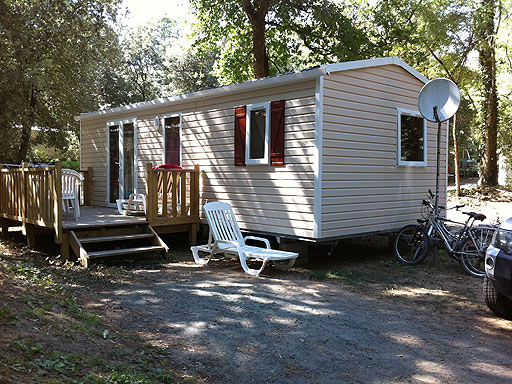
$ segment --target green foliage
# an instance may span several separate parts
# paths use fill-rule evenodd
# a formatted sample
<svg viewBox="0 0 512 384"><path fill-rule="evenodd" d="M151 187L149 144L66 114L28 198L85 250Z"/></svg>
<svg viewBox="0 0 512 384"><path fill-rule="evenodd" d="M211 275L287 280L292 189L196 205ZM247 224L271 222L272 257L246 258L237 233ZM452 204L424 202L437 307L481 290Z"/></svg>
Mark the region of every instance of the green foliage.
<svg viewBox="0 0 512 384"><path fill-rule="evenodd" d="M6 0L0 2L0 93L0 161L18 163L25 159L30 146L31 130L36 125L56 147L65 147L65 134L78 128L72 117L84 110L96 109L98 98L98 81L101 69L110 53L108 47L117 38L112 28L114 23L119 0L59 0L55 1L31 0Z"/></svg>
<svg viewBox="0 0 512 384"><path fill-rule="evenodd" d="M2 324L15 325L19 323L17 317L17 315L11 312L7 304L3 304L0 308L0 324Z"/></svg>
<svg viewBox="0 0 512 384"><path fill-rule="evenodd" d="M456 120L459 146L459 153L460 159L465 158L470 158L480 164L485 144L482 130L477 125L477 115L470 101L466 98L462 98L460 107L457 113L457 122ZM450 148L453 153L453 140L450 140ZM452 153L450 154L450 161L453 161Z"/></svg>
<svg viewBox="0 0 512 384"><path fill-rule="evenodd" d="M175 22L168 18L162 18L157 23L139 27L136 31L129 33L121 44L124 54L125 78L131 89L129 96L132 102L143 101L156 98L162 96L164 90L162 80L164 77L166 53L176 42L178 34L176 30Z"/></svg>
<svg viewBox="0 0 512 384"><path fill-rule="evenodd" d="M35 266L31 263L19 261L12 263L3 260L3 265L6 270L13 274L16 279L32 284L36 285L45 290L53 292L62 291L63 289L60 285L56 283L52 275L42 270Z"/></svg>
<svg viewBox="0 0 512 384"><path fill-rule="evenodd" d="M39 131L33 132L31 142L31 147L27 155L28 160L32 162L47 163L60 159L69 159L69 163L73 165L66 168L71 168L78 164L77 159L79 159L79 144L78 135L73 132L67 132L62 135L62 142L56 145L53 144L49 136Z"/></svg>
<svg viewBox="0 0 512 384"><path fill-rule="evenodd" d="M255 10L268 5L268 12L265 21L265 40L270 76L322 63L369 57L375 54L374 46L354 16L350 14L350 8L342 3L327 0L285 1L270 1L256 0L252 2L241 2L232 0L213 3L205 0L193 0L191 3L197 20L194 33L195 45L201 52L220 51L215 67L215 73L221 84L226 84L254 79L254 29L244 9L246 3L251 3Z"/></svg>
<svg viewBox="0 0 512 384"><path fill-rule="evenodd" d="M321 280L332 279L341 280L346 283L352 285L356 285L360 284L367 283L367 278L363 272L354 271L332 270L323 270L321 271L311 271L309 274L310 278L317 280Z"/></svg>
<svg viewBox="0 0 512 384"><path fill-rule="evenodd" d="M150 381L142 375L129 372L121 371L117 371L112 372L110 376L108 377L107 382L113 384L150 384Z"/></svg>
<svg viewBox="0 0 512 384"><path fill-rule="evenodd" d="M17 348L23 352L23 353L29 357L31 357L35 355L40 353L43 349L43 345L39 343L35 345L34 344L31 339L26 339L24 340L17 340L15 343L16 348Z"/></svg>
<svg viewBox="0 0 512 384"><path fill-rule="evenodd" d="M31 162L44 163L48 163L52 161L53 159L48 150L46 147L32 147L28 154L28 158Z"/></svg>
<svg viewBox="0 0 512 384"><path fill-rule="evenodd" d="M179 56L171 57L165 76L166 76L165 83L170 85L168 87L177 93L186 93L193 92L205 89L214 88L220 86L217 78L214 74L214 66L219 56L218 52L214 50L201 53L190 50Z"/></svg>
<svg viewBox="0 0 512 384"><path fill-rule="evenodd" d="M509 98L502 98L500 105L500 115L499 120L503 128L499 130L498 139L500 146L501 150L501 154L506 157L508 165L512 165L512 129L509 128L512 127L512 100Z"/></svg>
<svg viewBox="0 0 512 384"><path fill-rule="evenodd" d="M113 61L111 66L104 69L102 83L102 101L103 107L111 107L153 99L178 92L189 92L217 85L214 78L210 78L211 66L204 58L208 59L210 55L199 57L191 53L178 54L179 49L178 44L180 33L174 20L167 18L163 18L153 23L149 23L127 33L114 48L117 59Z"/></svg>
<svg viewBox="0 0 512 384"><path fill-rule="evenodd" d="M43 375L49 373L47 372L53 371L65 375L76 371L76 364L74 361L77 355L64 355L57 351L52 351L41 358L32 360L29 365L36 368L39 375Z"/></svg>
<svg viewBox="0 0 512 384"><path fill-rule="evenodd" d="M91 372L82 383L99 384L173 384L191 382L182 380L178 381L172 376L159 369L147 372L144 372L140 370L135 370L128 366L120 364L114 367L111 372L107 377L102 377Z"/></svg>
<svg viewBox="0 0 512 384"><path fill-rule="evenodd" d="M397 55L429 77L444 76L451 78L459 85L468 81L464 76L471 76L472 72L467 69L468 54L475 48L475 37L472 29L473 21L474 4L465 0L452 1L448 0L421 1L417 0L391 0L377 3L370 17L370 21L374 23L373 39L384 55Z"/></svg>
<svg viewBox="0 0 512 384"><path fill-rule="evenodd" d="M80 170L80 161L78 160L74 160L66 159L68 160L61 161L62 168L72 169L78 171Z"/></svg>
<svg viewBox="0 0 512 384"><path fill-rule="evenodd" d="M505 146L508 126L498 121L502 119L507 120L508 109L506 107L500 110L498 119L498 108L501 98L500 93L510 92L508 83L499 90L496 86L496 77L500 70L499 51L506 52L500 41L498 33L501 23L508 20L510 3L499 0L464 1L435 0L426 2L417 0L390 0L377 3L370 18L377 27L375 37L376 43L381 46L385 54L397 55L429 77L448 77L458 84L467 103L461 107L460 117L457 122L458 135L462 149L467 149L479 158L484 154L492 161L483 163L491 164L485 171L489 175L483 179L495 180L497 165L492 163L496 160L496 132L500 132L498 143ZM508 62L506 53L502 58Z"/></svg>
<svg viewBox="0 0 512 384"><path fill-rule="evenodd" d="M92 327L100 323L101 319L95 314L90 313L84 310L78 305L76 297L72 296L73 297L68 297L64 298L63 302L64 306L69 314L75 318L79 320L87 327Z"/></svg>

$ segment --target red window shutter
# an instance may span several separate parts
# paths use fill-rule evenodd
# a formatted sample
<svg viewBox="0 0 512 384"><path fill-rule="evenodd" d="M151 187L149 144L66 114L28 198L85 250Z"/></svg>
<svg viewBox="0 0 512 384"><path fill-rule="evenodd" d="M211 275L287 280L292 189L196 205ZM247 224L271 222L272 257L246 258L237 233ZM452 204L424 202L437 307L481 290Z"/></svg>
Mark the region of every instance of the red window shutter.
<svg viewBox="0 0 512 384"><path fill-rule="evenodd" d="M285 126L284 122L285 114L285 101L283 100L271 102L271 165L284 165L284 134Z"/></svg>
<svg viewBox="0 0 512 384"><path fill-rule="evenodd" d="M246 106L241 106L239 107L235 107L235 131L234 154L234 166L245 166L246 131Z"/></svg>

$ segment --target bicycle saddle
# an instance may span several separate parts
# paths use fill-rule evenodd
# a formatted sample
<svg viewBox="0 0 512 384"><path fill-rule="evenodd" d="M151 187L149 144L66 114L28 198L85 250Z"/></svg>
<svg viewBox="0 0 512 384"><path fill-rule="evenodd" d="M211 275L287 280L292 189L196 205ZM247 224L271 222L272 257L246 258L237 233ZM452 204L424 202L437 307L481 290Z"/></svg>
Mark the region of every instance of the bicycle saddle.
<svg viewBox="0 0 512 384"><path fill-rule="evenodd" d="M486 216L483 214L478 213L474 212L463 212L463 214L465 214L469 216L475 220L480 221L482 221L486 219Z"/></svg>

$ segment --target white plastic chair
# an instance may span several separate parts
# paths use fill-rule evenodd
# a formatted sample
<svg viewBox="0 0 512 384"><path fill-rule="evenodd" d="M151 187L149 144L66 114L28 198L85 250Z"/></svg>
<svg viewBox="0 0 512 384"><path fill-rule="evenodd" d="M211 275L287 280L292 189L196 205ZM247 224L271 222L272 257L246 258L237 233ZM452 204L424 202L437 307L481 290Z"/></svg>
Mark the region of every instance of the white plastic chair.
<svg viewBox="0 0 512 384"><path fill-rule="evenodd" d="M269 241L264 238L249 236L243 237L234 214L232 208L229 204L220 202L207 203L203 208L210 227L210 233L208 245L190 247L196 264L206 265L214 254L219 253L238 257L244 271L248 274L254 276L259 276L268 261L272 261L276 262L289 260L286 268L292 267L299 254L291 252L276 250L271 249ZM247 266L247 259L254 259L262 262L260 269L252 269ZM266 248L247 245L245 240L255 240L263 242ZM199 251L205 252L210 255L206 258L199 258ZM212 235L214 241L212 245Z"/></svg>
<svg viewBox="0 0 512 384"><path fill-rule="evenodd" d="M80 207L79 194L81 182L84 178L80 173L75 171L71 169L62 169L62 201L64 212L68 214L70 205L74 212L74 217L77 221L80 216Z"/></svg>
<svg viewBox="0 0 512 384"><path fill-rule="evenodd" d="M146 198L144 194L137 194L133 193L129 195L129 200L123 199L118 199L116 200L119 213L123 215L128 215L132 214L134 215L141 214L141 215L146 213Z"/></svg>

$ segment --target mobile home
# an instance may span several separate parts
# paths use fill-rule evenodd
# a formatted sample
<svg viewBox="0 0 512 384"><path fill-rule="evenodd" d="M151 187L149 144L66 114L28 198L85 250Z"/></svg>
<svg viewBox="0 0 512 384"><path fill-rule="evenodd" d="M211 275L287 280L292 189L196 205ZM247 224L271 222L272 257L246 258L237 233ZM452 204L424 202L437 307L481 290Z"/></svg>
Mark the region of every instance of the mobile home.
<svg viewBox="0 0 512 384"><path fill-rule="evenodd" d="M322 241L395 230L416 219L427 190L435 186L436 168L436 125L423 120L417 109L418 95L427 79L400 59L390 57L325 65L301 71L175 96L82 114L76 118L80 123L81 167L92 168L92 204L99 206L109 206L132 193L146 193L146 165L175 164L187 169L200 165L200 206L210 201L224 201L232 205L243 230L285 237ZM442 131L441 200L446 200L447 123Z"/></svg>

